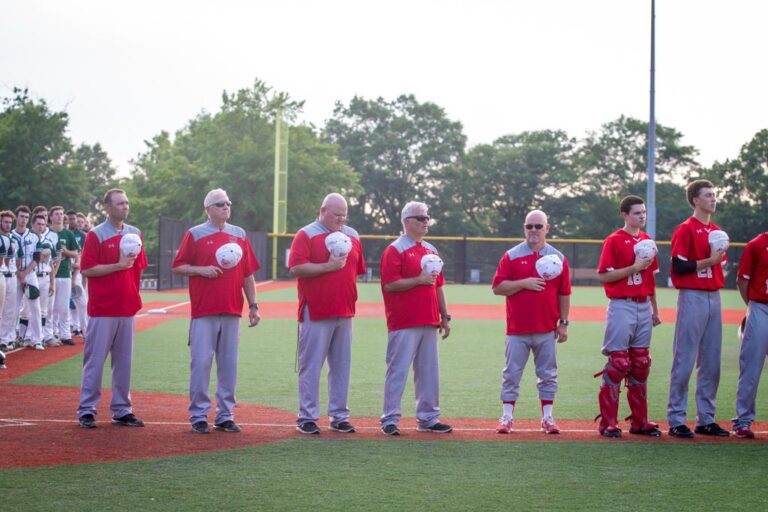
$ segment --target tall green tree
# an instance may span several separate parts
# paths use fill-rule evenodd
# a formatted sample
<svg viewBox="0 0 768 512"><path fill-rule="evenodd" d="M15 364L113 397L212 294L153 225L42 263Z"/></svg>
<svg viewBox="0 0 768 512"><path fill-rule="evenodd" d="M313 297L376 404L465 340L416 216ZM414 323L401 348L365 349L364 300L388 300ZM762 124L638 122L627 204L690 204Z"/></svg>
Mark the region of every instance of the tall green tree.
<svg viewBox="0 0 768 512"><path fill-rule="evenodd" d="M113 188L117 185L116 170L106 151L102 147L99 143L93 145L81 144L74 152L74 158L82 167L84 171L86 179L86 185L85 190L89 205L89 211L94 212L101 212L103 208L101 201L106 190Z"/></svg>

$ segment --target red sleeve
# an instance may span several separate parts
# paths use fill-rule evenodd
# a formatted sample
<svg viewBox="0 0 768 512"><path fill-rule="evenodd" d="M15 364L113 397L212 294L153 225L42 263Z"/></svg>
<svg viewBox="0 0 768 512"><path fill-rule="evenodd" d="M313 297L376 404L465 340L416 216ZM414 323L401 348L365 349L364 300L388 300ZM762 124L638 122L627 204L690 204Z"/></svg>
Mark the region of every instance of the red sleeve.
<svg viewBox="0 0 768 512"><path fill-rule="evenodd" d="M173 269L182 265L194 265L194 242L190 231L187 231L176 254L172 266Z"/></svg>
<svg viewBox="0 0 768 512"><path fill-rule="evenodd" d="M253 253L251 245L247 238L243 241L242 245L244 245L245 252L245 256L240 263L243 265L243 272L244 276L249 276L256 272L260 267L259 263L256 258L254 253Z"/></svg>
<svg viewBox="0 0 768 512"><path fill-rule="evenodd" d="M605 240L602 250L598 266L598 273L604 273L609 271L608 268L614 268L615 271L614 263L613 250L614 245L612 242L613 237L610 237Z"/></svg>
<svg viewBox="0 0 768 512"><path fill-rule="evenodd" d="M310 262L310 240L304 231L299 231L296 235L292 242L290 250L288 266L289 268Z"/></svg>
<svg viewBox="0 0 768 512"><path fill-rule="evenodd" d="M692 247L692 240L691 235L686 225L681 225L677 227L672 236L671 243L671 256L672 258L676 257L688 261L690 260L690 251Z"/></svg>
<svg viewBox="0 0 768 512"><path fill-rule="evenodd" d="M751 279L756 261L755 252L758 246L753 240L747 244L740 260L737 275L745 279Z"/></svg>
<svg viewBox="0 0 768 512"><path fill-rule="evenodd" d="M390 245L384 252L382 256L380 272L382 285L400 280L402 276L401 257L397 250Z"/></svg>
<svg viewBox="0 0 768 512"><path fill-rule="evenodd" d="M81 270L86 270L97 265L99 261L100 244L95 233L89 231L86 236L80 262Z"/></svg>
<svg viewBox="0 0 768 512"><path fill-rule="evenodd" d="M357 269L357 275L362 275L366 273L366 268L363 251L362 243L356 239L352 239L355 240L359 251L359 255Z"/></svg>
<svg viewBox="0 0 768 512"><path fill-rule="evenodd" d="M559 287L558 291L558 295L563 296L571 295L571 284L569 266L567 258L563 258L563 267L560 279Z"/></svg>
<svg viewBox="0 0 768 512"><path fill-rule="evenodd" d="M506 280L510 280L509 268L509 256L505 253L500 260L495 273L493 279L491 287L494 288Z"/></svg>

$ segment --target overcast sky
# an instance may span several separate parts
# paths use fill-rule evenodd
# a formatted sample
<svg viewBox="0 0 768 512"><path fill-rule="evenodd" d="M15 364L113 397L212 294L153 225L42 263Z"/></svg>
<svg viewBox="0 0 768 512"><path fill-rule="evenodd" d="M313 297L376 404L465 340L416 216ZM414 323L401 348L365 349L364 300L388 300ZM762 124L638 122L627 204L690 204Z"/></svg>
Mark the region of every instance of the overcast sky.
<svg viewBox="0 0 768 512"><path fill-rule="evenodd" d="M70 113L70 135L76 144L100 142L122 171L145 147L143 142L163 130L175 132L202 110L216 112L223 92L249 87L256 77L306 103L302 120L322 127L337 101L348 102L353 95L392 99L405 92L444 107L449 117L462 122L470 144L489 142L504 134L547 128L561 129L578 138L623 114L648 119L650 0L338 1L129 1L23 0L0 3L0 96L10 96L13 86L28 87L32 95ZM656 120L684 133L684 142L700 149L699 162L706 165L734 157L759 129L768 128L767 0L657 0Z"/></svg>

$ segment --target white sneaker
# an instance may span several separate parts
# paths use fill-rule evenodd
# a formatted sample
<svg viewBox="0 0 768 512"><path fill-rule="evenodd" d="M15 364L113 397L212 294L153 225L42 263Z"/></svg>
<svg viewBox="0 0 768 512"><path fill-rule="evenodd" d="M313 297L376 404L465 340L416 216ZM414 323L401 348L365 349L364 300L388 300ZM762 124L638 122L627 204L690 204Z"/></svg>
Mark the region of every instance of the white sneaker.
<svg viewBox="0 0 768 512"><path fill-rule="evenodd" d="M541 429L543 433L548 434L559 434L560 430L556 424L553 418L551 417L546 417L542 418L541 425Z"/></svg>
<svg viewBox="0 0 768 512"><path fill-rule="evenodd" d="M507 415L503 415L499 420L499 425L497 429L497 433L503 434L507 434L513 431L513 420L512 416Z"/></svg>
<svg viewBox="0 0 768 512"><path fill-rule="evenodd" d="M41 351L45 350L44 346L40 343L34 345L34 350L39 351Z"/></svg>
<svg viewBox="0 0 768 512"><path fill-rule="evenodd" d="M51 338L49 339L44 341L44 345L51 347L58 347L62 345L60 341L55 338Z"/></svg>

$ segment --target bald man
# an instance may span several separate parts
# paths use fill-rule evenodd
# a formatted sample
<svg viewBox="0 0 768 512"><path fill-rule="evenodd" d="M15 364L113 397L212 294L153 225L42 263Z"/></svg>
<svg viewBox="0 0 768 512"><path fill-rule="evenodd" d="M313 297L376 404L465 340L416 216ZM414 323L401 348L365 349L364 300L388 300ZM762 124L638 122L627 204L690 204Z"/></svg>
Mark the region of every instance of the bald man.
<svg viewBox="0 0 768 512"><path fill-rule="evenodd" d="M352 319L355 314L355 304L357 300L356 277L365 272L363 250L357 231L347 226L347 201L339 194L333 193L325 197L317 220L299 230L292 243L289 260L290 276L297 278L299 335L298 357L299 361L299 409L296 431L309 435L319 434L319 379L324 361L328 361L328 413L331 432L352 433L356 430L349 421L348 393L351 358Z"/></svg>

